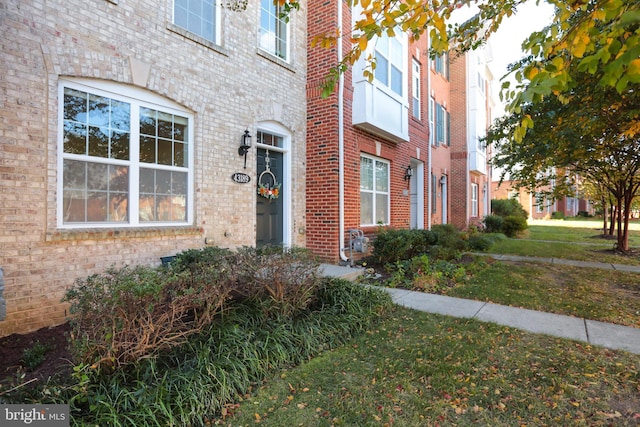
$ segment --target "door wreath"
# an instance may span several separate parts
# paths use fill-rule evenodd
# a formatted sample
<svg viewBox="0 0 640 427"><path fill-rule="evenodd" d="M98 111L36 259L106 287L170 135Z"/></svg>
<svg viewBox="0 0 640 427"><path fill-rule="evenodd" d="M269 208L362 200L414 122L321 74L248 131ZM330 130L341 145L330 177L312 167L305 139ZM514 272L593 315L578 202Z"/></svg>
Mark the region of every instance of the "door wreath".
<svg viewBox="0 0 640 427"><path fill-rule="evenodd" d="M279 197L280 193L281 184L277 182L276 177L270 169L270 165L269 150L266 150L265 159L265 170L259 175L258 182L258 195L265 198L270 199L276 199ZM270 177L270 183L269 180L264 181L265 177Z"/></svg>

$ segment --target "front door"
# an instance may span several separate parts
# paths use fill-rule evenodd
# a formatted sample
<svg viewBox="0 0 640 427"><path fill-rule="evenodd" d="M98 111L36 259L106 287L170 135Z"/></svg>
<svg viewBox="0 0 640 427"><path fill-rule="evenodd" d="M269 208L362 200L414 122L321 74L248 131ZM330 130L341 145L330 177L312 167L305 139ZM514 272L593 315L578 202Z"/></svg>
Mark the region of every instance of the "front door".
<svg viewBox="0 0 640 427"><path fill-rule="evenodd" d="M267 197L258 194L256 206L256 247L262 247L268 245L282 245L284 240L283 231L283 200L282 193L283 171L283 154L280 152L267 150L263 148L257 148L257 185L263 184L264 188L272 188L276 184L280 184L276 198L273 191L272 194L264 193Z"/></svg>

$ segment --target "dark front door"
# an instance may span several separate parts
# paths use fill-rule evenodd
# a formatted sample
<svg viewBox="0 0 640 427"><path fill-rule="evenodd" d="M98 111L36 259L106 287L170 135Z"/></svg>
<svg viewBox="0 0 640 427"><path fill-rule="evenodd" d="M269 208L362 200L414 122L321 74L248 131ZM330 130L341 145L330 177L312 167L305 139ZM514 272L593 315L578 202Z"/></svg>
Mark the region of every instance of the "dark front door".
<svg viewBox="0 0 640 427"><path fill-rule="evenodd" d="M283 245L283 197L282 193L283 163L283 154L279 152L269 151L262 148L257 148L257 171L258 173L257 186L262 182L266 186L273 185L272 175L268 173L263 174L260 182L260 176L266 169L267 162L265 161L268 152L268 162L270 170L277 183L281 185L279 189L279 193L277 198L265 198L258 194L257 198L256 211L257 226L256 229L256 246L261 247L267 245Z"/></svg>

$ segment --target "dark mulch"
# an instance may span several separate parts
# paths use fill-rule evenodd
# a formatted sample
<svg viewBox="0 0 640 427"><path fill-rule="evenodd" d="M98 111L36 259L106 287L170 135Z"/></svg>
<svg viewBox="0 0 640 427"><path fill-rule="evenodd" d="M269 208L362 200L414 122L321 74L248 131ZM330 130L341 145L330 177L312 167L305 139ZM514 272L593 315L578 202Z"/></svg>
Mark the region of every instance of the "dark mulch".
<svg viewBox="0 0 640 427"><path fill-rule="evenodd" d="M70 330L70 324L66 323L55 327L48 327L26 334L14 334L0 338L0 390L23 384L27 384L31 387L46 380L50 377L70 372L72 356L69 350L68 341ZM28 361L25 357L25 351L33 348L38 343L47 349L42 362L38 366L30 367Z"/></svg>

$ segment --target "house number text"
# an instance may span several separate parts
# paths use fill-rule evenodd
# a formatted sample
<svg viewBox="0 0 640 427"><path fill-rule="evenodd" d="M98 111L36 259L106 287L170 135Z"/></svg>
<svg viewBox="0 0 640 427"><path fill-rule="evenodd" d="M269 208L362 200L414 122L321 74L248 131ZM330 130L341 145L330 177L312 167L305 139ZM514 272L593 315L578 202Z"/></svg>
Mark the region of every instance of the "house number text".
<svg viewBox="0 0 640 427"><path fill-rule="evenodd" d="M233 179L231 180L237 183L249 183L251 179L251 177L247 174L239 172L232 174L231 178Z"/></svg>

